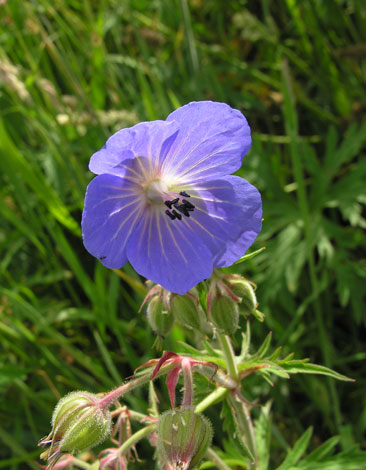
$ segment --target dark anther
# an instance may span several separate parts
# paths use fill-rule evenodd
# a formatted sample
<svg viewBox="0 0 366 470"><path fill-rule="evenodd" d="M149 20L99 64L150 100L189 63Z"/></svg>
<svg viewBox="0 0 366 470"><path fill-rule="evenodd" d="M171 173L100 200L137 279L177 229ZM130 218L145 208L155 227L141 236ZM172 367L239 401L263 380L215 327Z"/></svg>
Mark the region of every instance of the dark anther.
<svg viewBox="0 0 366 470"><path fill-rule="evenodd" d="M176 198L171 201L171 202L174 206L177 202L178 204L179 199L180 198Z"/></svg>
<svg viewBox="0 0 366 470"><path fill-rule="evenodd" d="M193 210L195 207L194 205L185 199L182 200L182 201L186 207L186 208L191 209Z"/></svg>
<svg viewBox="0 0 366 470"><path fill-rule="evenodd" d="M189 217L189 213L187 209L184 206L180 205L182 206L175 205L175 208L184 215L188 217Z"/></svg>
<svg viewBox="0 0 366 470"><path fill-rule="evenodd" d="M182 218L181 214L180 214L176 211L173 209L172 211L172 215L173 213L175 217L179 220L183 219Z"/></svg>
<svg viewBox="0 0 366 470"><path fill-rule="evenodd" d="M170 217L171 220L173 220L177 217L175 215L168 210L166 210L165 213L166 214Z"/></svg>
<svg viewBox="0 0 366 470"><path fill-rule="evenodd" d="M179 193L180 195L185 197L189 197L191 196L184 191L183 191Z"/></svg>
<svg viewBox="0 0 366 470"><path fill-rule="evenodd" d="M165 203L164 204L170 209L172 208L172 202L168 200L167 200L163 202Z"/></svg>

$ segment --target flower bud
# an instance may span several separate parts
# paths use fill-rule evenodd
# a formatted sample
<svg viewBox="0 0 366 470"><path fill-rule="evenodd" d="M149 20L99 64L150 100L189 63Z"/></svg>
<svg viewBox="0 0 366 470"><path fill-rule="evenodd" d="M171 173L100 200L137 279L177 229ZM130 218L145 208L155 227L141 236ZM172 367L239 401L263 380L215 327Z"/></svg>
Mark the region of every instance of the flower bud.
<svg viewBox="0 0 366 470"><path fill-rule="evenodd" d="M216 329L221 333L226 335L230 335L235 332L239 325L239 314L238 303L228 296L219 293L214 295L211 301L209 312L210 317L211 321Z"/></svg>
<svg viewBox="0 0 366 470"><path fill-rule="evenodd" d="M173 295L170 301L170 307L175 319L184 326L189 329L197 331L204 332L204 325L206 324L206 320L205 315L199 303L198 294L195 288L191 290L191 291L184 295Z"/></svg>
<svg viewBox="0 0 366 470"><path fill-rule="evenodd" d="M51 446L40 457L51 461L51 469L53 464L64 453L71 453L77 450L80 451L96 445L105 440L110 433L111 429L111 415L108 411L99 406L100 398L93 394L81 391L77 391L69 394L62 398L58 403L54 411L52 419L52 430L50 434L38 444L43 446L49 444Z"/></svg>
<svg viewBox="0 0 366 470"><path fill-rule="evenodd" d="M157 295L152 297L148 304L147 311L147 317L150 325L154 332L159 336L164 338L171 330L173 326L174 322L174 318L172 312L165 307L163 300L161 295Z"/></svg>
<svg viewBox="0 0 366 470"><path fill-rule="evenodd" d="M194 413L194 407L183 407L177 410L171 410L165 413L160 416L157 428L158 440L158 447L161 459L165 463L169 463L172 470L189 470L198 466L212 441L212 428L210 423L206 417L200 414Z"/></svg>
<svg viewBox="0 0 366 470"><path fill-rule="evenodd" d="M228 284L234 294L241 298L241 301L239 305L239 312L246 317L248 317L253 314L256 310L258 305L254 289L252 284L247 280L241 276L238 275L229 280Z"/></svg>

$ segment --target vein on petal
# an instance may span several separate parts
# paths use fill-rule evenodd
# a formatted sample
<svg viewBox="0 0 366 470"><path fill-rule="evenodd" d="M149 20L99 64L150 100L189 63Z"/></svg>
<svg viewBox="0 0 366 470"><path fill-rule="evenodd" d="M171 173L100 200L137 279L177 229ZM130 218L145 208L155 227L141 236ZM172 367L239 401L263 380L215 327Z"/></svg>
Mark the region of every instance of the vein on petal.
<svg viewBox="0 0 366 470"><path fill-rule="evenodd" d="M156 215L156 224L161 247L164 257L168 260L168 258L165 252L165 251L162 238L160 227L160 215L157 210L155 213Z"/></svg>
<svg viewBox="0 0 366 470"><path fill-rule="evenodd" d="M116 239L116 238L124 225L131 217L131 216L137 212L137 215L131 225L130 232L132 229L133 225L137 218L137 216L139 216L141 212L141 209L138 205L134 211L130 212L130 213L122 222L118 228L116 232L112 238L112 240Z"/></svg>
<svg viewBox="0 0 366 470"><path fill-rule="evenodd" d="M179 162L179 163L174 169L174 174L177 174L177 171L180 166L184 163L194 150L195 150L203 143L208 140L207 135L207 130L204 138L186 153L183 157ZM176 159L177 151L174 156L174 158L170 163L168 171L169 171L173 164ZM195 131L191 130L193 131L187 135L185 139L185 140ZM199 127L198 125L196 128Z"/></svg>
<svg viewBox="0 0 366 470"><path fill-rule="evenodd" d="M218 150L217 151L203 157L199 160L194 163L191 167L187 168L184 172L179 175L180 177L184 177L188 172L189 174L191 170L199 165L208 159L222 152L222 149ZM180 166L179 164L177 168Z"/></svg>
<svg viewBox="0 0 366 470"><path fill-rule="evenodd" d="M178 244L177 243L173 234L170 226L169 225L169 221L166 219L164 219L164 221L166 225L171 237L174 244L178 250L184 261L186 265L187 264L187 260ZM179 228L177 228L177 229L181 235L183 234L179 231Z"/></svg>

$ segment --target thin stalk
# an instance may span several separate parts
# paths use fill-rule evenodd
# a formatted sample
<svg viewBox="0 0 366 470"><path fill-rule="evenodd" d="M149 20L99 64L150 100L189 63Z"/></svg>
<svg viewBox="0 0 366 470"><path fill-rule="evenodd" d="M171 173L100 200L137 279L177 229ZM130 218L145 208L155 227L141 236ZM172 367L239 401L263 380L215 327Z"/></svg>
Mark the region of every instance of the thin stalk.
<svg viewBox="0 0 366 470"><path fill-rule="evenodd" d="M254 429L248 408L244 402L238 400L232 392L228 396L228 401L231 407L240 432L240 437L243 437L243 442L251 454L253 459L249 459L248 464L248 469L253 470L257 469L257 455ZM227 369L231 377L238 382L239 387L239 374L234 351L229 336L218 334L219 339L224 356L227 365Z"/></svg>
<svg viewBox="0 0 366 470"><path fill-rule="evenodd" d="M133 446L140 440L153 432L156 428L156 424L155 423L141 429L128 438L120 447L119 450L119 455L123 455L127 450Z"/></svg>
<svg viewBox="0 0 366 470"><path fill-rule="evenodd" d="M90 464L82 460L75 457L73 457L71 463L79 468L87 470L89 470L92 468L92 464Z"/></svg>
<svg viewBox="0 0 366 470"><path fill-rule="evenodd" d="M196 406L195 411L197 413L201 413L205 410L210 406L217 402L222 400L223 399L229 394L230 390L226 388L222 387L218 387L206 397Z"/></svg>
<svg viewBox="0 0 366 470"><path fill-rule="evenodd" d="M230 339L228 336L221 334L217 334L221 345L222 352L223 351L227 367L230 377L237 381L239 380L239 374L235 358L235 356Z"/></svg>
<svg viewBox="0 0 366 470"><path fill-rule="evenodd" d="M136 421L140 422L145 419L148 418L148 415L138 412L128 409L128 417L133 420ZM113 418L120 415L118 414L122 413L120 412L126 409L125 407L120 407L111 412L112 419Z"/></svg>
<svg viewBox="0 0 366 470"><path fill-rule="evenodd" d="M254 427L251 419L249 410L247 406L244 402L240 401L231 393L228 397L228 401L234 413L234 417L236 422L238 426L239 433L239 438L243 438L243 442L250 452L252 454L253 460L249 459L248 464L248 469L253 470L257 469L257 462L256 443L255 438Z"/></svg>
<svg viewBox="0 0 366 470"><path fill-rule="evenodd" d="M184 389L183 400L182 404L185 406L190 406L192 405L193 397L193 383L192 370L189 358L183 358L182 363L182 369L184 381Z"/></svg>
<svg viewBox="0 0 366 470"><path fill-rule="evenodd" d="M124 395L134 389L147 383L152 379L152 375L150 371L148 373L137 378L133 379L108 393L103 397L99 403L99 407L103 409L107 409L111 407L114 402L115 402ZM174 363L168 364L160 368L159 372L155 375L154 379L159 377L162 375L167 374L170 370L174 368Z"/></svg>

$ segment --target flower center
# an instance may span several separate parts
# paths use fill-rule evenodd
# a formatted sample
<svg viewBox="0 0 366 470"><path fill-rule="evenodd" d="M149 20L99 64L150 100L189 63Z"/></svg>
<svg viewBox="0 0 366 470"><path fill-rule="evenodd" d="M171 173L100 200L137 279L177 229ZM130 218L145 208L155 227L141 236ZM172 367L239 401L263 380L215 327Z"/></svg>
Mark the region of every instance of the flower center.
<svg viewBox="0 0 366 470"><path fill-rule="evenodd" d="M146 186L146 195L147 201L151 204L161 204L164 200L164 195L169 192L168 191L167 185L162 180L158 179L151 182Z"/></svg>
<svg viewBox="0 0 366 470"><path fill-rule="evenodd" d="M145 188L146 199L149 204L156 205L161 205L164 203L167 208L164 213L172 220L182 220L182 215L190 218L190 214L196 207L189 201L185 198L190 198L190 195L184 191L178 192L180 193L170 191L167 184L159 179L150 182Z"/></svg>

